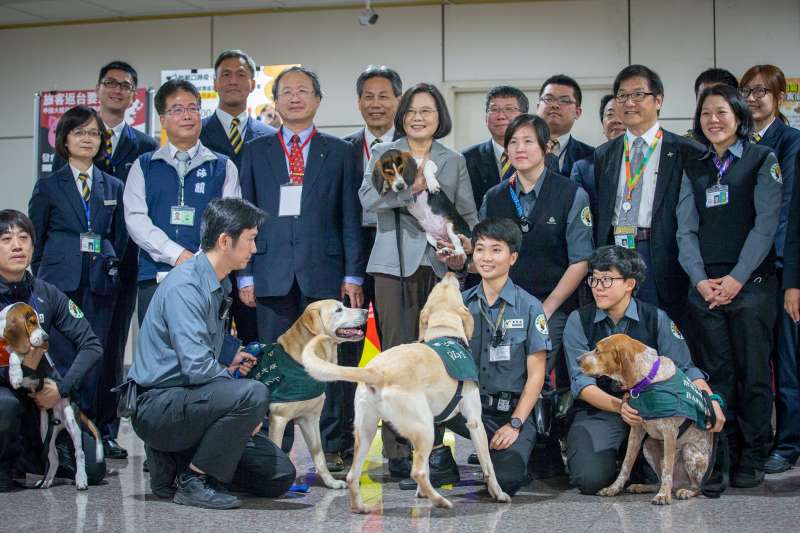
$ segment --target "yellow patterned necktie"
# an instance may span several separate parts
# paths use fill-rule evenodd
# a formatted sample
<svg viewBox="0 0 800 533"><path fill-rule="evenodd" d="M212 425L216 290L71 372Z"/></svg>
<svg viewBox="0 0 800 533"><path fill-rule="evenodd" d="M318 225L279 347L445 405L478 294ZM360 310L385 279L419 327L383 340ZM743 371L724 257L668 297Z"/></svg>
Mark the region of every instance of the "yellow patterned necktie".
<svg viewBox="0 0 800 533"><path fill-rule="evenodd" d="M107 129L106 132L105 153L104 158L108 164L112 160L113 147L112 141L113 135L113 129ZM108 166L110 167L110 163Z"/></svg>
<svg viewBox="0 0 800 533"><path fill-rule="evenodd" d="M81 183L81 195L84 201L84 202L88 203L90 199L90 193L91 195L90 189L88 185L88 181L89 177L86 173L79 173L78 178Z"/></svg>
<svg viewBox="0 0 800 533"><path fill-rule="evenodd" d="M231 128L228 137L234 152L234 154L238 154L241 150L243 146L243 139L240 132L239 127L239 119L234 117L231 123Z"/></svg>
<svg viewBox="0 0 800 533"><path fill-rule="evenodd" d="M505 150L502 154L500 159L501 173L500 175L501 181L507 179L511 177L515 171L514 167L510 164L510 160Z"/></svg>
<svg viewBox="0 0 800 533"><path fill-rule="evenodd" d="M758 143L762 140L763 137L757 132L753 132L751 137L752 137L753 142L757 144Z"/></svg>

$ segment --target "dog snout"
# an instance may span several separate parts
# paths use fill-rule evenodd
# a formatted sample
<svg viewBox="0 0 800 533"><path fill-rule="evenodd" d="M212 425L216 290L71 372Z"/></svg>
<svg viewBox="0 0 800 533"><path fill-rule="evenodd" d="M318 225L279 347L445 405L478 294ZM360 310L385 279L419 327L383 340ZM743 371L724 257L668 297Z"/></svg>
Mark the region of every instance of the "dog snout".
<svg viewBox="0 0 800 533"><path fill-rule="evenodd" d="M42 328L36 328L32 333L30 337L30 341L31 345L36 347L40 347L49 340L49 336Z"/></svg>
<svg viewBox="0 0 800 533"><path fill-rule="evenodd" d="M393 186L395 192L399 192L405 189L406 187L404 180L400 179L396 179Z"/></svg>

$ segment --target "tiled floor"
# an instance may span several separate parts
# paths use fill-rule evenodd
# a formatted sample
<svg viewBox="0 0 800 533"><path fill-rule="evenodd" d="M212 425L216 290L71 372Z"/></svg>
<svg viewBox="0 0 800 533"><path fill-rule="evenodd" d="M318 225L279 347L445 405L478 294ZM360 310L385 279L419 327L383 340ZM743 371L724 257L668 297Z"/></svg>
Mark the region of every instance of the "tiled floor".
<svg viewBox="0 0 800 533"><path fill-rule="evenodd" d="M277 500L245 498L243 508L231 511L211 511L182 507L149 494L147 474L142 472L143 446L125 422L119 442L132 453L127 461L108 461L119 473L108 478L107 484L81 492L66 484L47 490L21 490L1 496L0 503L0 532L23 532L188 532L223 531L227 533L257 531L282 532L340 532L429 531L440 533L557 531L694 532L787 532L800 530L800 468L775 476L770 476L764 486L750 491L731 489L718 500L699 498L665 507L651 506L648 496L628 495L612 499L581 495L565 486L565 482L549 484L536 482L518 494L509 505L496 504L480 494L479 469L465 463L472 446L460 438L456 440L457 460L461 466L462 482L456 487L442 491L454 504L453 510L433 509L428 501L415 499L413 493L398 490L396 481L389 481L374 445L363 486L366 502L377 507L373 513L365 516L351 514L347 492L329 490L317 485L313 474L306 477L313 486L308 494L291 494ZM308 455L300 438L292 456L301 476L312 469Z"/></svg>

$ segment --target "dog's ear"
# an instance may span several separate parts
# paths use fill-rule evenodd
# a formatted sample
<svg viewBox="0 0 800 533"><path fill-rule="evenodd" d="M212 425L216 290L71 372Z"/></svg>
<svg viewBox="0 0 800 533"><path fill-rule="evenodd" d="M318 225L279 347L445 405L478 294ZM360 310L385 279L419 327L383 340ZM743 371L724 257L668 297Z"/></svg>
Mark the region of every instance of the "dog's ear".
<svg viewBox="0 0 800 533"><path fill-rule="evenodd" d="M622 376L624 385L628 388L632 387L641 379L637 376L636 369L636 363L635 359L639 355L641 346L630 338L620 338L615 343L615 358L618 365L618 373Z"/></svg>
<svg viewBox="0 0 800 533"><path fill-rule="evenodd" d="M326 333L321 316L321 310L316 307L308 307L301 317L301 323L305 329L307 329L311 334L313 336Z"/></svg>
<svg viewBox="0 0 800 533"><path fill-rule="evenodd" d="M377 160L374 166L372 176L372 182L375 189L380 195L384 195L388 191L389 185L385 178L383 171L383 166L381 160Z"/></svg>
<svg viewBox="0 0 800 533"><path fill-rule="evenodd" d="M472 315L467 308L462 306L459 311L459 314L461 318L464 329L465 335L468 342L471 339L474 331L474 319Z"/></svg>
<svg viewBox="0 0 800 533"><path fill-rule="evenodd" d="M405 182L409 187L413 184L415 180L417 175L418 169L416 162L410 152L401 152L401 156L404 162L403 177Z"/></svg>
<svg viewBox="0 0 800 533"><path fill-rule="evenodd" d="M424 341L425 335L427 331L429 318L430 314L430 310L428 307L424 307L420 313L419 324L419 340L420 342Z"/></svg>

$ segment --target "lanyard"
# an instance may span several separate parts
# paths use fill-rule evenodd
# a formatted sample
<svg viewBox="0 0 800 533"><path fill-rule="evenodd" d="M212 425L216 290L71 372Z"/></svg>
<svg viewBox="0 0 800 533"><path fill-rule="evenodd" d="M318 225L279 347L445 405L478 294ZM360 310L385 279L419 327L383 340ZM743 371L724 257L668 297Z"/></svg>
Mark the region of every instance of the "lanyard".
<svg viewBox="0 0 800 533"><path fill-rule="evenodd" d="M521 230L523 233L527 233L530 228L530 221L523 211L519 197L515 190L516 180L517 176L516 173L509 179L509 194L518 216Z"/></svg>
<svg viewBox="0 0 800 533"><path fill-rule="evenodd" d="M719 184L721 180L729 169L731 165L734 160L734 156L729 153L726 155L724 160L720 160L715 152L712 156L712 160L714 164L718 171L717 184Z"/></svg>
<svg viewBox="0 0 800 533"><path fill-rule="evenodd" d="M501 305L497 318L493 325L487 310L484 307L483 301L479 299L479 303L480 313L489 326L493 326L491 345L493 347L498 347L505 333L504 328L501 327L504 314L506 307L506 302L504 301Z"/></svg>
<svg viewBox="0 0 800 533"><path fill-rule="evenodd" d="M290 161L290 153L287 147L283 135L283 131L278 132L279 141L288 161ZM300 149L301 153L305 147L317 133L316 127L314 127L311 133L307 139L300 145Z"/></svg>
<svg viewBox="0 0 800 533"><path fill-rule="evenodd" d="M363 142L363 146L367 161L371 161L371 152L366 142L366 136L364 136Z"/></svg>
<svg viewBox="0 0 800 533"><path fill-rule="evenodd" d="M624 150L626 177L626 183L627 189L626 200L631 201L633 191L640 180L642 176L647 164L663 134L660 128L656 133L655 137L636 172L632 175L631 171L630 154L630 148L628 144L627 133L624 137Z"/></svg>
<svg viewBox="0 0 800 533"><path fill-rule="evenodd" d="M91 197L89 202L84 200L82 195L80 195L82 204L86 218L87 222L88 233L92 231L91 224L91 203L90 205Z"/></svg>

